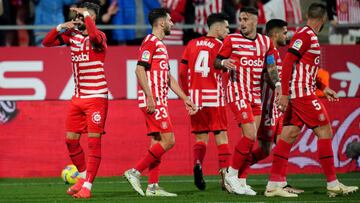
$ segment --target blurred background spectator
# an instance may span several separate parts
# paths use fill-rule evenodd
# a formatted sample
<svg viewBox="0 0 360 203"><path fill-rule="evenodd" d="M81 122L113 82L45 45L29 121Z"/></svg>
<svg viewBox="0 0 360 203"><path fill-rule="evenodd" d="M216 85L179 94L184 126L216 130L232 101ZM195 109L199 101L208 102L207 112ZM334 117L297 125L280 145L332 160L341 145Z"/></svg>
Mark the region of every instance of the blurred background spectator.
<svg viewBox="0 0 360 203"><path fill-rule="evenodd" d="M291 38L294 34L297 28L302 22L302 11L300 3L300 0L271 0L265 4L264 7L265 17L267 21L271 20L272 19L281 19L285 21L289 24L288 29L288 38Z"/></svg>
<svg viewBox="0 0 360 203"><path fill-rule="evenodd" d="M148 15L149 11L155 8L159 8L161 3L157 0L117 0L119 9L117 13L113 16L112 23L115 25L138 25L140 26L149 25L148 19ZM113 40L117 42L117 44L140 45L143 39L146 35L150 33L150 28L139 28L137 29L118 29L113 31Z"/></svg>
<svg viewBox="0 0 360 203"><path fill-rule="evenodd" d="M68 20L69 19L65 19L64 14L64 6L68 6L76 3L78 1L76 0L50 0L52 1L46 0L32 0L35 4L35 18L34 25L53 25L55 26ZM46 34L49 30L35 30L34 34L35 36L35 45L40 46L42 41Z"/></svg>
<svg viewBox="0 0 360 203"><path fill-rule="evenodd" d="M117 0L100 0L100 7L101 5L99 16L97 19L97 24L102 25L100 24L107 25L111 25L113 16L119 11L118 2ZM107 43L110 44L116 44L112 36L112 31L108 29L102 31L107 35Z"/></svg>

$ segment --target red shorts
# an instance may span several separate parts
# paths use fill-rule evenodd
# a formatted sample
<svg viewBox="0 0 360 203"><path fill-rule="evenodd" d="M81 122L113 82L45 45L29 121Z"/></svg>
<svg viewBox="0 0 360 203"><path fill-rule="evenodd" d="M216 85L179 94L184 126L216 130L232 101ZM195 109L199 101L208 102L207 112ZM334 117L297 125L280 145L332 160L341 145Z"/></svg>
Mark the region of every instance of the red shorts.
<svg viewBox="0 0 360 203"><path fill-rule="evenodd" d="M105 125L105 121L107 116L108 100L104 98L94 98L82 99L73 97L69 106L69 109L67 114L66 125L67 132L72 132L81 134L82 133L105 133L104 129Z"/></svg>
<svg viewBox="0 0 360 203"><path fill-rule="evenodd" d="M147 130L147 134L150 135L158 133L168 133L173 132L172 125L168 111L168 108L165 106L156 106L155 112L152 114L148 114L146 110L146 106L145 108L140 108L143 113L144 113L146 122Z"/></svg>
<svg viewBox="0 0 360 203"><path fill-rule="evenodd" d="M314 95L299 98L291 99L285 113L284 118L284 126L289 125L293 125L297 126L301 128L305 124L307 127L312 128L329 124L329 118L326 110L323 104L319 98Z"/></svg>
<svg viewBox="0 0 360 203"><path fill-rule="evenodd" d="M203 107L194 115L190 116L191 120L192 132L194 133L207 132L222 131L226 131L227 129L227 118L226 107Z"/></svg>
<svg viewBox="0 0 360 203"><path fill-rule="evenodd" d="M278 117L280 118L268 118L262 117L261 120L259 128L257 134L257 139L260 140L271 142L273 142L276 138L276 136L281 134L283 125L283 116Z"/></svg>
<svg viewBox="0 0 360 203"><path fill-rule="evenodd" d="M240 101L231 102L229 105L235 116L235 119L239 125L242 124L244 124L254 122L254 116L258 116L261 115L262 111L262 107L261 104L259 104L251 103L245 100L238 100Z"/></svg>

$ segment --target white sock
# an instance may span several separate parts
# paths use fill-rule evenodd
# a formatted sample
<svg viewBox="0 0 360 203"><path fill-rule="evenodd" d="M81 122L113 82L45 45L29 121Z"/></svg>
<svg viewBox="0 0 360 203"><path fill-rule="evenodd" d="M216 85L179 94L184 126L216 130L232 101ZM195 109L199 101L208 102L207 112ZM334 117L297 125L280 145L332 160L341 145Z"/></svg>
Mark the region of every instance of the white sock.
<svg viewBox="0 0 360 203"><path fill-rule="evenodd" d="M153 184L148 184L148 186L149 188L158 187L158 183L151 183Z"/></svg>
<svg viewBox="0 0 360 203"><path fill-rule="evenodd" d="M339 183L337 179L336 180L329 182L327 182L327 187L334 187L339 184Z"/></svg>
<svg viewBox="0 0 360 203"><path fill-rule="evenodd" d="M281 181L283 182L279 182L280 187L282 187L282 188L286 186L287 184L287 182L285 181Z"/></svg>
<svg viewBox="0 0 360 203"><path fill-rule="evenodd" d="M82 172L81 173L80 171L78 176L81 178L85 179L86 177L86 170Z"/></svg>
<svg viewBox="0 0 360 203"><path fill-rule="evenodd" d="M238 174L238 170L235 169L230 166L231 167L229 167L227 172L229 176L237 176Z"/></svg>
<svg viewBox="0 0 360 203"><path fill-rule="evenodd" d="M92 183L86 181L85 183L84 181L83 187L85 187L90 190L91 190L92 186Z"/></svg>
<svg viewBox="0 0 360 203"><path fill-rule="evenodd" d="M136 175L141 175L141 173L137 170L134 168L132 168L132 171L135 172Z"/></svg>

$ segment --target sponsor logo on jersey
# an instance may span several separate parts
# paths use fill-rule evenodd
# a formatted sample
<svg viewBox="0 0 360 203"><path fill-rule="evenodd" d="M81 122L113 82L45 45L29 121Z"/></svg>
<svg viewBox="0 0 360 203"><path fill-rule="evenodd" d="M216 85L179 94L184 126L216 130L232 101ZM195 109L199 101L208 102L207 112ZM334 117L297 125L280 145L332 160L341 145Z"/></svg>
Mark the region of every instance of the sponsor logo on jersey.
<svg viewBox="0 0 360 203"><path fill-rule="evenodd" d="M167 62L163 60L162 61L161 60L159 64L161 69L166 70L167 70L169 66Z"/></svg>
<svg viewBox="0 0 360 203"><path fill-rule="evenodd" d="M142 54L141 60L144 61L149 61L150 57L150 52L146 50L145 50Z"/></svg>
<svg viewBox="0 0 360 203"><path fill-rule="evenodd" d="M292 48L296 50L300 50L301 47L303 43L301 39L299 39L295 40L295 42L293 44Z"/></svg>
<svg viewBox="0 0 360 203"><path fill-rule="evenodd" d="M92 121L96 124L100 124L101 122L101 116L100 112L94 112L92 115Z"/></svg>
<svg viewBox="0 0 360 203"><path fill-rule="evenodd" d="M249 59L246 57L242 57L240 60L240 64L243 66L252 66L263 67L264 63L264 61L259 58L258 58L255 60Z"/></svg>
<svg viewBox="0 0 360 203"><path fill-rule="evenodd" d="M317 56L314 60L314 62L317 66L319 64L320 60L320 56Z"/></svg>
<svg viewBox="0 0 360 203"><path fill-rule="evenodd" d="M78 62L89 61L89 54L85 54L83 53L76 55L72 53L70 54L72 54L71 58L72 62Z"/></svg>

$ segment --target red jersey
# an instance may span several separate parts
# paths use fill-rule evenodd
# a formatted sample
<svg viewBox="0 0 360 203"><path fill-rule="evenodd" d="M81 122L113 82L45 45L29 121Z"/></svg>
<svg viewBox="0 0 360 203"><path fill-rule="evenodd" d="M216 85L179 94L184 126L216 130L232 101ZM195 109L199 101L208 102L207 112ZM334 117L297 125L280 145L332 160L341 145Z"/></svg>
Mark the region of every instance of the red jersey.
<svg viewBox="0 0 360 203"><path fill-rule="evenodd" d="M168 53L166 47L163 42L154 35L150 34L145 37L139 50L138 65L144 66L146 69L146 73L149 87L152 93L154 100L156 106L167 106L168 91L169 73L170 68L169 65L169 58ZM138 98L139 102L139 107L146 107L146 97L139 84Z"/></svg>
<svg viewBox="0 0 360 203"><path fill-rule="evenodd" d="M232 102L242 100L248 100L250 103L261 104L261 84L260 86L262 72L265 65L266 56L274 54L274 47L268 36L257 34L255 39L249 39L245 37L240 33L229 34L225 39L224 43L218 54L218 58L222 59L229 58L235 60L236 70L230 72L230 79L227 86L227 98L228 102Z"/></svg>
<svg viewBox="0 0 360 203"><path fill-rule="evenodd" d="M213 13L221 13L222 11L223 0L192 0L195 8L195 26L194 31L198 33L203 34L207 33L208 29L206 25L207 19L208 16Z"/></svg>
<svg viewBox="0 0 360 203"><path fill-rule="evenodd" d="M88 33L88 35L83 35L80 31L73 29L68 30L60 34L56 29L51 30L42 42L46 46L57 46L66 44L70 46L72 66L75 85L75 89L74 96L77 98L108 98L108 92L107 83L105 78L104 67L105 56L107 47L105 34L96 28L94 21L89 16L85 18L85 22Z"/></svg>
<svg viewBox="0 0 360 203"><path fill-rule="evenodd" d="M295 98L312 95L315 95L316 85L316 78L319 67L320 61L320 46L318 40L318 38L314 32L310 27L306 26L297 31L291 41L289 47L288 51L294 54L299 57L299 59L292 71L292 74L290 82L290 92L291 98Z"/></svg>
<svg viewBox="0 0 360 203"><path fill-rule="evenodd" d="M190 41L183 53L182 60L181 70L181 74L180 78L184 81L185 78L188 79L187 84L188 86L182 89L187 89L191 100L192 100L197 107L216 107L225 105L224 96L224 91L222 87L222 74L221 70L215 69L213 64L216 58L218 52L222 45L222 43L219 39L212 37L208 37L204 36ZM183 81L182 83L183 87L185 85Z"/></svg>
<svg viewBox="0 0 360 203"><path fill-rule="evenodd" d="M262 102L263 116L266 118L274 118L276 119L283 115L282 114L279 110L278 112L277 106L275 100L275 95L273 90L269 84L263 79L261 82L262 84L262 96L261 100ZM278 72L279 73L279 77L281 80L282 61L280 57L279 51L275 48L274 47L275 50L274 55ZM264 71L263 76L263 78L267 76L264 75L268 74L267 71Z"/></svg>

